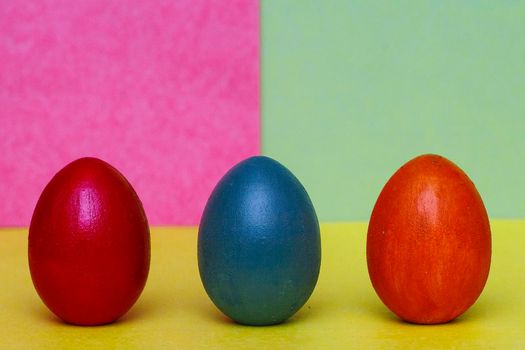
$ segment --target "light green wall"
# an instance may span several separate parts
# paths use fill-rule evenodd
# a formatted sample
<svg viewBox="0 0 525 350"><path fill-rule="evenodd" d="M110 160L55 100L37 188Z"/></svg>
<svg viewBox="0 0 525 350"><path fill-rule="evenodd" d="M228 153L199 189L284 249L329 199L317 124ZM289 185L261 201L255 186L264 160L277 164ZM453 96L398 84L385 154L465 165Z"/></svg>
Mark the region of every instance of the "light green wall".
<svg viewBox="0 0 525 350"><path fill-rule="evenodd" d="M381 188L397 168L414 156L424 153L437 153L445 156L463 168L475 183L484 200L491 218L525 218L525 1L272 1L262 0L262 152L281 161L301 180L310 194L321 220L367 220Z"/></svg>

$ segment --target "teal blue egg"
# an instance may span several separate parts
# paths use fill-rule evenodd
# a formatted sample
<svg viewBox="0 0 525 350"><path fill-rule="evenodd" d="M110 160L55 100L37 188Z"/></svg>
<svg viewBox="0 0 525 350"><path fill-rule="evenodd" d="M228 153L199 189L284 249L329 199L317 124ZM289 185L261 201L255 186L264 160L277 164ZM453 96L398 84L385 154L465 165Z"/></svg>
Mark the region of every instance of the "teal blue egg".
<svg viewBox="0 0 525 350"><path fill-rule="evenodd" d="M285 167L273 159L261 155L242 161L226 173L216 186L208 200L199 226L198 247L198 262L201 279L207 293L215 305L226 315L238 323L250 325L267 325L281 323L296 313L306 302L314 290L320 270L321 252L320 229L315 211L307 192L296 177Z"/></svg>

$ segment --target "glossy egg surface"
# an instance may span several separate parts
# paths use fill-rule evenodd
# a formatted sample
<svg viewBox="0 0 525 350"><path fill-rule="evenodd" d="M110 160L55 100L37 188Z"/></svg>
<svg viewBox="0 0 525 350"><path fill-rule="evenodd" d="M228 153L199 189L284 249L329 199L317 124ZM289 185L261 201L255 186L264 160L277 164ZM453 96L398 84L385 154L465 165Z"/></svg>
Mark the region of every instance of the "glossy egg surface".
<svg viewBox="0 0 525 350"><path fill-rule="evenodd" d="M36 204L29 231L29 263L32 280L39 295L50 310L66 322L81 325L98 325L115 321L128 311L140 296L148 276L150 260L150 239L148 223L141 202L134 190L121 173L104 161L94 158L81 158L69 164L57 173L45 188Z"/></svg>
<svg viewBox="0 0 525 350"><path fill-rule="evenodd" d="M491 258L491 235L488 216L481 198L473 183L461 169L445 158L435 155L424 155L411 160L399 169L388 181L381 192L373 210L369 224L367 240L367 259L370 278L377 293L387 307L404 320L415 323L430 324L449 322L465 312L476 300L482 292L488 277Z"/></svg>
<svg viewBox="0 0 525 350"><path fill-rule="evenodd" d="M200 223L198 242L198 259L201 278L206 291L216 306L225 314L237 322L250 325L268 325L282 322L290 317L303 306L313 291L319 275L321 255L320 230L315 210L305 189L291 172L275 160L262 156L256 156L243 161L228 171L216 186L207 203Z"/></svg>

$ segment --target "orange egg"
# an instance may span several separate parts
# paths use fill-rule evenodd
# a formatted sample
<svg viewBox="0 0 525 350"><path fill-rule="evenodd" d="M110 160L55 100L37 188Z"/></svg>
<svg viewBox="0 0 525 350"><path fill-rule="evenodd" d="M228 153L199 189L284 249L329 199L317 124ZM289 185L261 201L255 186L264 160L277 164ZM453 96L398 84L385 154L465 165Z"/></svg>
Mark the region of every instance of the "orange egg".
<svg viewBox="0 0 525 350"><path fill-rule="evenodd" d="M487 213L481 198L473 183L461 169L445 158L435 155L424 155L411 160L399 169L388 181L379 196L372 213L367 235L367 259L369 275L374 288L384 304L400 318L413 323L432 324L448 322L465 312L476 300L482 292L488 277L491 258L491 234Z"/></svg>

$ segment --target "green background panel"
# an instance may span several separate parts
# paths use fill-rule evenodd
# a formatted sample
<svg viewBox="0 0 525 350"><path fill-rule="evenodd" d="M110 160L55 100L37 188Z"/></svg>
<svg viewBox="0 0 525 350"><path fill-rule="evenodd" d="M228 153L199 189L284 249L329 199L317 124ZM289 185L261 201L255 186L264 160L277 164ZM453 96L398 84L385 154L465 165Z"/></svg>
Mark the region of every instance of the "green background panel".
<svg viewBox="0 0 525 350"><path fill-rule="evenodd" d="M446 156L465 170L480 191L491 217L504 218L524 218L525 212L525 3L516 1L483 2L471 1L270 1L262 0L262 152L281 161L302 181L311 196L321 220L367 220L382 187L395 170L414 156L425 153L436 153Z"/></svg>

